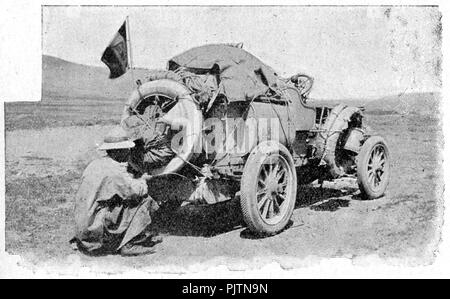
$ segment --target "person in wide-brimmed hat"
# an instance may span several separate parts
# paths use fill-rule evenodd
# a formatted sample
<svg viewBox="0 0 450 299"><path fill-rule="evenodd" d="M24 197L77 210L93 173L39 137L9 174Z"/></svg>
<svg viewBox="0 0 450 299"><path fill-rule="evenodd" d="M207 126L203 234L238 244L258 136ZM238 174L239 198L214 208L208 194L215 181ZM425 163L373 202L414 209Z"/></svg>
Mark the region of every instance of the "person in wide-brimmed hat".
<svg viewBox="0 0 450 299"><path fill-rule="evenodd" d="M152 198L147 195L147 181L152 177L146 174L136 179L128 170L128 162L130 151L135 145L130 139L126 132L120 127L116 127L108 134L98 149L106 151L107 155L90 163L83 174L82 181L76 196L75 207L76 235L71 241L75 248L89 254L104 254L117 252L123 255L135 255L153 253L152 245L161 241L152 234L149 229L151 222L151 213L157 209L157 205Z"/></svg>

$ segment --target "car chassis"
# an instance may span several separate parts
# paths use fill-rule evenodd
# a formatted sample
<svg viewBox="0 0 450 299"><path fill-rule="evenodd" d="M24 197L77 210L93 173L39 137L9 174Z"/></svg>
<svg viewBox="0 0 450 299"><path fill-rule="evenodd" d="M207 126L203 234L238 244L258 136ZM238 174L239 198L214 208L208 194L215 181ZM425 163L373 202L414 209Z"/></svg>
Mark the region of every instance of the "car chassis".
<svg viewBox="0 0 450 299"><path fill-rule="evenodd" d="M363 108L340 104L332 108L311 105L308 96L314 80L306 74L297 74L288 78L281 78L269 67L243 49L241 44L218 44L193 48L171 59L166 70L151 71L145 79L137 82L138 86L129 99L124 109L122 124L129 116L137 115L147 123L149 117L154 120L170 114L176 118L187 120L190 130L188 135L184 134L182 147L174 149L175 157L165 166L152 170L151 175L164 177L173 184L181 184L178 179L190 182L191 189L175 199L166 194L161 196L171 204L187 201L192 203L213 204L239 197L243 218L250 229L259 234L274 234L283 230L291 218L295 205L297 193L297 185L349 176L356 178L362 198L373 199L382 196L387 188L390 170L388 149L383 137L369 135L363 123ZM226 128L223 138L208 138L214 127Z"/></svg>

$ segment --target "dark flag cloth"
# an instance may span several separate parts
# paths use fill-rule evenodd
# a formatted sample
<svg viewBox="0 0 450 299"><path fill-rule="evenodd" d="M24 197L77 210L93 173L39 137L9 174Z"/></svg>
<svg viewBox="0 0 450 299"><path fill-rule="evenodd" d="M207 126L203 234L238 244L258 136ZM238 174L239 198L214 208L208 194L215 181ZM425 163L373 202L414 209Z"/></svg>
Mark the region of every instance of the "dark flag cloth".
<svg viewBox="0 0 450 299"><path fill-rule="evenodd" d="M107 65L110 70L110 74L109 78L112 79L119 77L124 74L127 70L128 66L128 57L127 40L126 21L125 21L109 45L105 50L102 56L101 61Z"/></svg>

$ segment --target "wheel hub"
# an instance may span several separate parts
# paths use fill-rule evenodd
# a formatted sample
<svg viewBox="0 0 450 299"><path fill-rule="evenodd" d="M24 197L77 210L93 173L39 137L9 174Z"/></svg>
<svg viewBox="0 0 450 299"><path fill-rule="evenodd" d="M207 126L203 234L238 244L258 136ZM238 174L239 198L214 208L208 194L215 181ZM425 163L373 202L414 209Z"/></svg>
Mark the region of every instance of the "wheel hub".
<svg viewBox="0 0 450 299"><path fill-rule="evenodd" d="M278 194L279 191L280 193L280 187L277 182L273 179L268 184L268 188L267 186L268 192L268 193L272 195L273 196Z"/></svg>

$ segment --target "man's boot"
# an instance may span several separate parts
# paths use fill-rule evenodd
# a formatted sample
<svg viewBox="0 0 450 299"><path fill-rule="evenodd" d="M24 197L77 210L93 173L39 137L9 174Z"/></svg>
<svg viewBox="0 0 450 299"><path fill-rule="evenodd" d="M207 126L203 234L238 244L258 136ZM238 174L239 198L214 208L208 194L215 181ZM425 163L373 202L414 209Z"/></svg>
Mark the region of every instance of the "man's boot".
<svg viewBox="0 0 450 299"><path fill-rule="evenodd" d="M151 232L147 231L148 232L143 233L135 238L131 241L124 245L120 250L120 254L123 256L134 256L147 254L151 254L156 252L152 247L157 244L162 242L162 237L158 236Z"/></svg>
<svg viewBox="0 0 450 299"><path fill-rule="evenodd" d="M123 256L136 256L148 254L152 254L156 252L153 248L147 247L145 247L141 245L137 245L129 243L126 243L120 250L120 255Z"/></svg>

